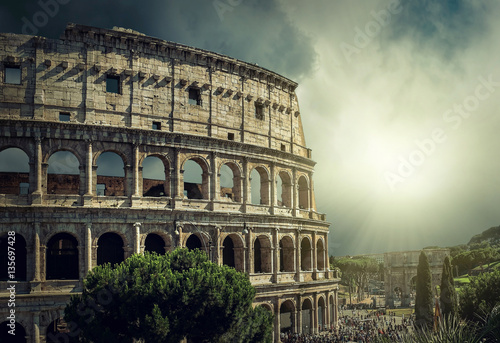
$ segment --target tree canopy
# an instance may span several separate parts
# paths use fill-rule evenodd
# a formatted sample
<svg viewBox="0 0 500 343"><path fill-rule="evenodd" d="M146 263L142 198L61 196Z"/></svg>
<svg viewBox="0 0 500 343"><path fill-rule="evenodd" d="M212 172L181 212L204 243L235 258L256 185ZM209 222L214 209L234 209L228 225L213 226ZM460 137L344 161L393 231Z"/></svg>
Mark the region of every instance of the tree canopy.
<svg viewBox="0 0 500 343"><path fill-rule="evenodd" d="M491 313L496 305L500 305L500 271L495 271L490 273L483 273L477 276L471 278L470 283L462 287L459 294L460 304L460 313L462 318L474 321L479 321L481 317Z"/></svg>
<svg viewBox="0 0 500 343"><path fill-rule="evenodd" d="M416 318L416 324L421 327L431 327L433 320L433 305L432 282L432 277L428 260L426 255L423 250L419 257L419 263L417 267L416 286L415 312Z"/></svg>
<svg viewBox="0 0 500 343"><path fill-rule="evenodd" d="M443 266L440 289L440 295L441 313L445 316L454 316L458 313L457 304L457 299L452 272L452 267L450 261L450 259L447 255L443 264Z"/></svg>
<svg viewBox="0 0 500 343"><path fill-rule="evenodd" d="M130 343L140 340L144 342L173 342L177 343L185 337L197 342L217 342L225 334L225 341L240 342L251 342L258 337L258 341L269 342L272 336L272 313L261 308L254 310L251 305L255 295L255 291L246 275L226 266L220 266L208 261L206 254L198 250L178 249L165 255L149 254L132 256L113 268L109 265L95 267L85 279L82 295L73 296L65 311L65 319L75 333L79 333L84 342L121 342ZM239 337L231 337L231 332L241 331Z"/></svg>
<svg viewBox="0 0 500 343"><path fill-rule="evenodd" d="M358 299L362 298L362 294L363 290L367 284L368 278L372 275L379 273L380 267L375 259L367 257L355 257L351 258L331 259L330 263L332 267L338 267L342 273L342 284L349 286L349 292L351 292L351 288L357 287Z"/></svg>

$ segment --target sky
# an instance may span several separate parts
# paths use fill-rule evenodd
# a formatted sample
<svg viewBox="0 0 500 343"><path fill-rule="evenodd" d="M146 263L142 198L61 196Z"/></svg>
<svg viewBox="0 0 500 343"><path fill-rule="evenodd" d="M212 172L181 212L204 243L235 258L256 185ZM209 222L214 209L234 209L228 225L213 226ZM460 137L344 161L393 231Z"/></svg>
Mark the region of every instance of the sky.
<svg viewBox="0 0 500 343"><path fill-rule="evenodd" d="M306 140L316 162L314 184L318 211L325 213L330 224L329 253L336 256L420 249L427 246L451 246L468 242L470 237L500 223L500 115L500 69L497 62L500 39L500 2L495 0L420 0L336 0L204 0L150 1L46 0L34 1L20 0L0 4L0 32L29 33L58 39L68 22L107 28L118 26L134 29L147 35L228 55L272 70L299 83L297 91Z"/></svg>

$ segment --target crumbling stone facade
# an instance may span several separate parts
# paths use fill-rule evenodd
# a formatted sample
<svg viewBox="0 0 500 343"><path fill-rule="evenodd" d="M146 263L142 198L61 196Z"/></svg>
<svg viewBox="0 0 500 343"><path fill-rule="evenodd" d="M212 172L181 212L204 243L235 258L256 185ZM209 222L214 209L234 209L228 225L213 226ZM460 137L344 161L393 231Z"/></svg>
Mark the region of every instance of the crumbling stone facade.
<svg viewBox="0 0 500 343"><path fill-rule="evenodd" d="M386 306L390 308L397 306L407 307L414 304L415 296L415 282L421 249L414 251L394 252L384 253L384 281L386 302ZM436 286L440 286L442 270L445 257L450 255L450 250L445 248L438 248L434 249L425 249L423 250L427 256L431 270L432 280L432 288L435 292Z"/></svg>
<svg viewBox="0 0 500 343"><path fill-rule="evenodd" d="M315 332L336 323L338 279L328 267L328 221L316 209L312 177L315 164L305 143L294 82L266 69L218 54L149 37L133 31L119 28L111 30L69 24L60 40L13 34L0 34L0 159L17 154L24 166L8 164L13 170L3 170L0 186L0 244L7 246L8 235L14 235L16 242L16 331L26 338L22 342L50 342L62 335L70 339L61 316L71 294L81 291L83 278L97 264L118 262L133 254L148 250L162 253L180 246L204 249L213 261L230 265L246 273L257 290L255 306L264 306L275 314L275 341L282 330ZM0 316L7 318L8 274L2 273L0 284ZM150 160L158 164L161 177L146 176ZM190 180L191 167L200 179ZM110 165L118 171L114 174L105 171ZM1 261L8 258L4 249Z"/></svg>

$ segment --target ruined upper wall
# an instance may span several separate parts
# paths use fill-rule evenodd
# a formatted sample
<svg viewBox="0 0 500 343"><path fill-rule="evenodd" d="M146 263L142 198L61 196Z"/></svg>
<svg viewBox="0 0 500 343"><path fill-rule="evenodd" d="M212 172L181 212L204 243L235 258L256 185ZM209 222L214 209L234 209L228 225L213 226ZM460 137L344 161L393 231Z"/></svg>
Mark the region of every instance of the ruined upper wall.
<svg viewBox="0 0 500 343"><path fill-rule="evenodd" d="M21 71L21 84L7 84L3 82L0 92L0 118L58 121L61 112L69 113L71 122L92 125L106 125L148 130L157 129L163 131L190 134L240 142L288 152L310 159L310 150L306 148L295 89L296 83L266 69L222 55L146 36L130 30L118 29L112 30L69 24L60 40L13 34L0 34L0 79L5 82L5 67L19 66ZM117 78L119 82L119 93L106 91L107 78ZM190 91L200 95L196 105L189 98Z"/></svg>

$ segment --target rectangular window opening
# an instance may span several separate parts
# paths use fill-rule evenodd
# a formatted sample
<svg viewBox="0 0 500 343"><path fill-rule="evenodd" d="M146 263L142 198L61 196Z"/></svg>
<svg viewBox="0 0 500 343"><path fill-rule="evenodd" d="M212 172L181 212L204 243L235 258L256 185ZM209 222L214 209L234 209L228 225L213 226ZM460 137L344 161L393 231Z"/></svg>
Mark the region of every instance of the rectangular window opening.
<svg viewBox="0 0 500 343"><path fill-rule="evenodd" d="M104 184L97 184L97 195L100 196L104 196L105 194L106 185Z"/></svg>
<svg viewBox="0 0 500 343"><path fill-rule="evenodd" d="M29 192L29 183L20 183L19 186L19 194L22 195L27 195Z"/></svg>
<svg viewBox="0 0 500 343"><path fill-rule="evenodd" d="M152 125L152 129L155 130L161 130L161 122L153 122Z"/></svg>
<svg viewBox="0 0 500 343"><path fill-rule="evenodd" d="M116 75L113 75L107 74L106 79L106 92L120 94L120 77Z"/></svg>
<svg viewBox="0 0 500 343"><path fill-rule="evenodd" d="M286 151L286 147L285 144L281 144L281 151Z"/></svg>
<svg viewBox="0 0 500 343"><path fill-rule="evenodd" d="M60 112L59 115L59 121L65 122L69 122L71 118L71 114L67 112Z"/></svg>
<svg viewBox="0 0 500 343"><path fill-rule="evenodd" d="M228 133L228 140L234 141L234 133Z"/></svg>
<svg viewBox="0 0 500 343"><path fill-rule="evenodd" d="M21 70L20 66L6 66L5 69L5 83L8 84L21 84Z"/></svg>
<svg viewBox="0 0 500 343"><path fill-rule="evenodd" d="M201 98L200 89L196 88L189 88L189 95L188 104L201 106Z"/></svg>

